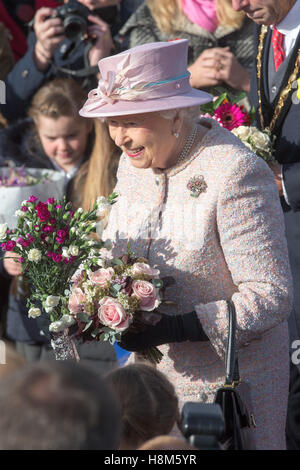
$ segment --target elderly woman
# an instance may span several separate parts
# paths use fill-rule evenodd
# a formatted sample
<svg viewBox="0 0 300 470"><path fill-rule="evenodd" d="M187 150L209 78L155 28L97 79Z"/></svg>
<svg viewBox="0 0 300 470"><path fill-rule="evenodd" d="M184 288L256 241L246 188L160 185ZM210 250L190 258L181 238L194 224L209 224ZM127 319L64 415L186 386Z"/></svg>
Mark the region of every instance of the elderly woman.
<svg viewBox="0 0 300 470"><path fill-rule="evenodd" d="M212 120L199 120L199 105L212 99L207 93L191 88L187 71L187 40L142 45L98 62L102 79L97 90L93 90L80 113L84 116L106 118L112 139L122 150L115 189L119 194L118 204L114 205L104 237L113 240L114 255L125 253L128 241L136 255L144 257L159 268L162 276L172 276L177 283L167 289L167 297L174 302L160 307L165 314L155 326L150 326L142 333L126 333L121 345L132 351L139 351L151 346L159 346L164 355L159 367L174 385L182 403L189 401L213 401L215 392L224 382L224 357L228 328L228 313L227 300L232 299L237 313L237 344L241 377L251 385L255 421L256 446L260 449L283 449L285 445L284 432L288 387L289 366L287 320L291 307L291 281L283 223L276 187L271 171L263 160L253 154L233 135Z"/></svg>

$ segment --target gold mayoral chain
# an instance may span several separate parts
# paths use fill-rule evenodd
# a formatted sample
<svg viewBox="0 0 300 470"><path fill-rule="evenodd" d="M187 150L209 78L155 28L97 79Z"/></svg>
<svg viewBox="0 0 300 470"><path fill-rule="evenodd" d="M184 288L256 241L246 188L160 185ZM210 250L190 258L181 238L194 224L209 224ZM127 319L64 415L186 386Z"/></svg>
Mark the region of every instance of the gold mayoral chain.
<svg viewBox="0 0 300 470"><path fill-rule="evenodd" d="M292 73L289 78L288 82L286 86L281 93L273 114L273 117L269 125L270 126L265 126L264 121L262 110L261 89L261 79L262 57L264 42L265 37L268 30L268 26L262 25L261 31L259 39L259 43L257 59L257 66L258 88L258 99L259 105L258 109L259 113L260 121L262 129L269 130L273 132L276 122L279 116L287 98L291 92L293 83L296 81L297 77L300 67L300 49L298 49L298 55L295 63L295 67Z"/></svg>

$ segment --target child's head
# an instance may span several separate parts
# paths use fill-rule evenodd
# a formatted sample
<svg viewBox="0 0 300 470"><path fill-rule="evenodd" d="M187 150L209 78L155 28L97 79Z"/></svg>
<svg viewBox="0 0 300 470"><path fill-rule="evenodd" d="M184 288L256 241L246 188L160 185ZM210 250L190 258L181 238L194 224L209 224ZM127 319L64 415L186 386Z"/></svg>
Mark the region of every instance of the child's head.
<svg viewBox="0 0 300 470"><path fill-rule="evenodd" d="M141 445L146 441L156 436L169 433L179 418L178 399L174 388L165 375L150 365L140 363L136 363L115 370L108 374L107 379L111 385L121 406L121 436L119 449L135 449Z"/></svg>
<svg viewBox="0 0 300 470"><path fill-rule="evenodd" d="M36 129L38 138L47 157L56 163L59 167L67 172L79 162L83 157L87 148L88 136L92 129L93 123L86 119L79 116L78 112L85 100L85 93L79 85L72 79L61 78L53 80L40 88L33 98L28 114L33 119Z"/></svg>

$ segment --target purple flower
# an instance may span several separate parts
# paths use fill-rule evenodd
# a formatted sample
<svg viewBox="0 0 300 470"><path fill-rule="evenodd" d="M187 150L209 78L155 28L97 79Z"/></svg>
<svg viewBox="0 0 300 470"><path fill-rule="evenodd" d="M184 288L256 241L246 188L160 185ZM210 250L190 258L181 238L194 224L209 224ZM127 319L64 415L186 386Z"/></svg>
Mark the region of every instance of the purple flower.
<svg viewBox="0 0 300 470"><path fill-rule="evenodd" d="M53 261L57 263L62 261L62 255L60 254L53 253L52 256Z"/></svg>
<svg viewBox="0 0 300 470"><path fill-rule="evenodd" d="M11 251L15 248L16 244L16 242L11 240L9 240L6 244L6 249L7 251Z"/></svg>
<svg viewBox="0 0 300 470"><path fill-rule="evenodd" d="M16 243L21 244L24 240L22 237L18 237L16 241Z"/></svg>
<svg viewBox="0 0 300 470"><path fill-rule="evenodd" d="M56 208L59 209L63 206L60 205L56 205Z"/></svg>
<svg viewBox="0 0 300 470"><path fill-rule="evenodd" d="M20 263L24 263L24 261L25 261L23 257L19 257L19 261Z"/></svg>
<svg viewBox="0 0 300 470"><path fill-rule="evenodd" d="M24 212L27 212L28 211L28 207L26 206L22 206L21 210Z"/></svg>
<svg viewBox="0 0 300 470"><path fill-rule="evenodd" d="M33 203L38 200L38 198L32 195L31 195L27 201L28 202L32 202Z"/></svg>
<svg viewBox="0 0 300 470"><path fill-rule="evenodd" d="M1 246L0 244L2 251L6 251L6 243L1 243Z"/></svg>
<svg viewBox="0 0 300 470"><path fill-rule="evenodd" d="M41 231L40 230L40 226L36 224L35 226L34 224L34 230L37 232Z"/></svg>
<svg viewBox="0 0 300 470"><path fill-rule="evenodd" d="M47 251L46 254L47 257L52 258L53 254L51 251Z"/></svg>
<svg viewBox="0 0 300 470"><path fill-rule="evenodd" d="M47 204L54 204L55 200L53 197L52 198L48 198L47 202L46 200Z"/></svg>
<svg viewBox="0 0 300 470"><path fill-rule="evenodd" d="M53 225L57 224L56 223L56 219L55 218L51 218L50 220L49 218L49 223Z"/></svg>

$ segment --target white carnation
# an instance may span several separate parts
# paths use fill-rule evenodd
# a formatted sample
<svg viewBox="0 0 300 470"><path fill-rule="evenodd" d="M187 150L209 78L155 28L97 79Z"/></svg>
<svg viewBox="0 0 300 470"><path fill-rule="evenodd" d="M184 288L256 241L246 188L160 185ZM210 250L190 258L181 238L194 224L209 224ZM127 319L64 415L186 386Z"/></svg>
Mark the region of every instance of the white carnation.
<svg viewBox="0 0 300 470"><path fill-rule="evenodd" d="M26 214L24 212L20 210L16 210L14 215L17 217L22 217Z"/></svg>
<svg viewBox="0 0 300 470"><path fill-rule="evenodd" d="M40 316L41 314L41 310L38 308L30 308L28 312L28 317L31 318L35 318Z"/></svg>
<svg viewBox="0 0 300 470"><path fill-rule="evenodd" d="M7 223L3 223L5 224L0 224L0 239L4 239L6 237L7 227L8 227Z"/></svg>
<svg viewBox="0 0 300 470"><path fill-rule="evenodd" d="M28 256L29 261L34 261L32 262L38 263L41 259L42 256L40 250L34 248L29 251Z"/></svg>

